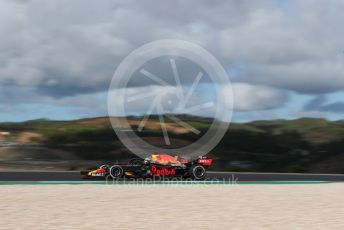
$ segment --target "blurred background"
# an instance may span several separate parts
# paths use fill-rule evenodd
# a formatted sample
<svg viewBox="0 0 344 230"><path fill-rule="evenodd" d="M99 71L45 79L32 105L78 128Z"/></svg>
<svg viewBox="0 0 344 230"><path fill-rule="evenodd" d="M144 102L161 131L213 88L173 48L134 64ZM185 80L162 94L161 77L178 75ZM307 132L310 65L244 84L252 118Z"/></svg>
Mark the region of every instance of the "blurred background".
<svg viewBox="0 0 344 230"><path fill-rule="evenodd" d="M159 39L180 39L192 42L205 48L217 58L226 70L231 81L235 100L232 122L222 140L208 155L215 159L213 170L236 171L344 173L344 119L344 32L342 28L344 5L342 1L296 1L291 0L247 1L131 1L31 0L3 0L0 4L0 170L76 170L93 166L105 161L123 161L135 157L121 144L111 126L107 113L107 92L113 74L121 61L132 51L143 44ZM191 113L180 113L175 116L204 134L209 128L214 119L210 108ZM189 130L165 118L166 128L172 144L171 148L188 145L199 138ZM153 145L166 147L158 115L152 112L142 132L136 134ZM145 100L139 103L127 104L128 114L117 114L123 119L127 119L130 127L123 127L137 129L151 101ZM172 89L165 86L140 81L140 77L129 84L130 95L139 95L143 92L165 92ZM198 95L192 101L195 106L200 98L210 99L214 92L205 80L196 91ZM168 65L163 68L163 63L153 62L148 64L147 69L168 79L171 70ZM184 86L189 88L196 73L192 64L185 64L179 67L187 74L182 76ZM123 89L116 90L119 99L123 97ZM224 98L228 96L225 87L221 94Z"/></svg>

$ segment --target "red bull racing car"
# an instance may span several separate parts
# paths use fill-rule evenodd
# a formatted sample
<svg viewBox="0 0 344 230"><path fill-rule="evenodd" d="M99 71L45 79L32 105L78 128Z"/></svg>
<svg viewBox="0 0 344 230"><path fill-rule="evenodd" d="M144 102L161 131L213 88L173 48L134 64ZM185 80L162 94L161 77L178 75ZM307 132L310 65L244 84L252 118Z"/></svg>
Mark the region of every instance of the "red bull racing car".
<svg viewBox="0 0 344 230"><path fill-rule="evenodd" d="M83 178L105 178L110 177L114 179L127 178L139 178L162 177L176 177L191 178L197 180L201 180L205 179L206 175L206 171L209 166L211 166L213 159L206 157L200 157L196 159L191 161L181 158L177 156L172 156L165 154L154 154L150 157L145 159L136 158L131 160L126 164L106 164L101 166L97 169L88 171L81 171L80 173Z"/></svg>

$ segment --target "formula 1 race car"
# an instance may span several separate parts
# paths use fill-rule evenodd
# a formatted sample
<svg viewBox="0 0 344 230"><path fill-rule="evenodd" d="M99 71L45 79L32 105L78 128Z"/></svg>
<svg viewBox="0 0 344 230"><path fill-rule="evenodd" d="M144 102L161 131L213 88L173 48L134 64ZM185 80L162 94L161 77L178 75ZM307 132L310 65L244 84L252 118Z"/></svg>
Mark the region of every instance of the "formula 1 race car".
<svg viewBox="0 0 344 230"><path fill-rule="evenodd" d="M106 164L101 166L97 169L88 171L81 171L80 173L83 178L105 178L110 177L114 179L118 179L126 177L137 178L166 177L174 177L191 178L197 180L201 180L205 179L206 175L206 169L213 163L213 159L206 157L200 157L196 159L191 161L181 158L177 156L172 156L165 154L152 154L151 157L145 159L137 158L131 160L126 164Z"/></svg>

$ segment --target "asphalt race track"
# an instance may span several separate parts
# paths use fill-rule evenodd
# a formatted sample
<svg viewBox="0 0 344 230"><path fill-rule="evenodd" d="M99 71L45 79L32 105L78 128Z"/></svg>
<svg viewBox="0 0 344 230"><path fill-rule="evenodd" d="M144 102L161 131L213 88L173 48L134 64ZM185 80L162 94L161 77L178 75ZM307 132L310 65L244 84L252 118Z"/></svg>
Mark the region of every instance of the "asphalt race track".
<svg viewBox="0 0 344 230"><path fill-rule="evenodd" d="M305 174L283 173L247 173L225 172L207 172L207 180L212 180L241 181L252 181L256 182L263 181L319 181L340 182L344 182L344 174ZM38 172L26 171L21 172L0 172L0 181L78 181L82 180L79 175L79 172L75 171L60 171L54 172L50 171L44 172L42 171Z"/></svg>

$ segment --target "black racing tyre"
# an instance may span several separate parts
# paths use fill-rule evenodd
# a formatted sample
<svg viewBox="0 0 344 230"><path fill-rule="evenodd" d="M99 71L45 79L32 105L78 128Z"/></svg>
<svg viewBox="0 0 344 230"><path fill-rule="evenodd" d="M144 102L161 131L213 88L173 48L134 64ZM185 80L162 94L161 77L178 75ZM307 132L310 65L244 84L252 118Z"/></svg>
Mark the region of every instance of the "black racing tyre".
<svg viewBox="0 0 344 230"><path fill-rule="evenodd" d="M122 167L118 165L113 165L115 166L110 167L109 171L110 175L113 179L117 179L123 177L124 173L124 171Z"/></svg>
<svg viewBox="0 0 344 230"><path fill-rule="evenodd" d="M206 170L204 166L200 165L194 165L190 168L189 173L189 174L192 179L199 180L204 180L206 177Z"/></svg>

